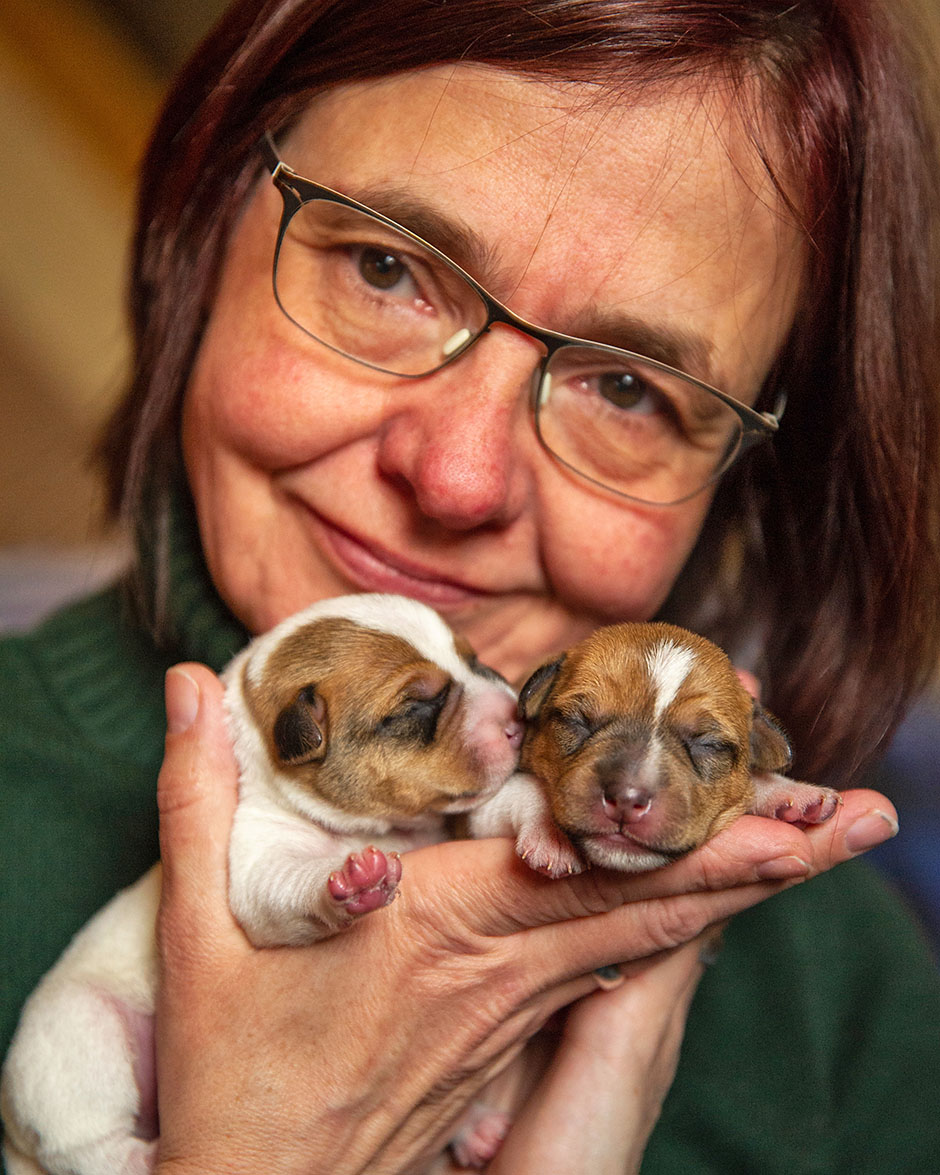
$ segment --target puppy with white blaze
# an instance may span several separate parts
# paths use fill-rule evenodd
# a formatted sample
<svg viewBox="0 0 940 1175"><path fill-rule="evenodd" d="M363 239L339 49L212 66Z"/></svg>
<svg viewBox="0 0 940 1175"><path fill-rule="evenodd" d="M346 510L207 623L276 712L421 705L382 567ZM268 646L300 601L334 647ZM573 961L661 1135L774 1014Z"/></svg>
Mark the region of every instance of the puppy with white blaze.
<svg viewBox="0 0 940 1175"><path fill-rule="evenodd" d="M230 905L248 937L256 946L304 945L340 931L358 917L391 902L401 877L400 851L446 839L448 815L468 811L495 794L515 769L523 733L512 688L495 673L480 665L471 651L431 609L403 597L359 595L320 602L251 642L225 669L226 704L241 778L230 847ZM143 1175L154 1167L158 1140L153 1045L153 1017L157 964L154 930L160 887L159 865L109 903L81 930L26 1004L3 1073L4 1156L8 1175Z"/></svg>
<svg viewBox="0 0 940 1175"><path fill-rule="evenodd" d="M631 873L660 868L696 848L746 812L809 825L827 820L839 807L837 791L791 780L782 774L790 762L790 744L773 718L747 692L726 655L716 645L686 630L662 623L630 623L605 627L535 670L521 690L518 707L526 726L518 771L498 793L466 818L473 837L514 836L518 855L534 870L556 879L595 866ZM489 1086L465 1120L453 1151L465 1164L482 1166L496 1153L520 1102L520 1089L530 1087L551 1056L536 1037L520 1060ZM599 987L610 982L599 972Z"/></svg>
<svg viewBox="0 0 940 1175"><path fill-rule="evenodd" d="M825 821L838 809L838 792L784 777L792 755L788 740L772 716L749 695L724 652L702 637L667 623L633 623L604 627L534 672L520 693L519 710L527 725L518 772L501 792L469 818L474 836L514 835L518 852L533 869L554 877L580 872L590 864L628 872L659 868L696 848L746 812L807 825Z"/></svg>

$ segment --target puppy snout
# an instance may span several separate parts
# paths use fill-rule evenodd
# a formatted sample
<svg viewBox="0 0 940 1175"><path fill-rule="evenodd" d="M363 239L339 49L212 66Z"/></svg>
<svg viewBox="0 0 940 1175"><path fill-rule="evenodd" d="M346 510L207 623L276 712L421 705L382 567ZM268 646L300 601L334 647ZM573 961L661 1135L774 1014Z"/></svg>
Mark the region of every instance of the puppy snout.
<svg viewBox="0 0 940 1175"><path fill-rule="evenodd" d="M597 766L596 777L602 798L602 809L605 817L617 825L635 824L647 818L661 789L660 773L657 769L655 750L645 741L626 748L621 748L619 753L608 757Z"/></svg>
<svg viewBox="0 0 940 1175"><path fill-rule="evenodd" d="M524 735L524 725L518 715L515 697L509 690L487 689L473 699L467 710L466 727L468 742L481 765L500 774L502 782L515 766Z"/></svg>
<svg viewBox="0 0 940 1175"><path fill-rule="evenodd" d="M655 794L643 786L626 786L618 788L612 792L605 790L603 798L603 807L605 815L616 824L638 823L649 814Z"/></svg>

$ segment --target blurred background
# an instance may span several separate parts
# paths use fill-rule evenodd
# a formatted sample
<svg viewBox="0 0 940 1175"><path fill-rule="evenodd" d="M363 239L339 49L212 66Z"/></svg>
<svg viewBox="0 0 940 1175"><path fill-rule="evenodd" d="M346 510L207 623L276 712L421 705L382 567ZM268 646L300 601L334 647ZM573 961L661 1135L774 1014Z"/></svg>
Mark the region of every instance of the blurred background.
<svg viewBox="0 0 940 1175"><path fill-rule="evenodd" d="M125 383L128 361L122 300L136 167L168 80L224 8L223 0L7 0L0 7L0 155L4 160L0 190L0 625L24 623L62 598L111 574L122 556L119 536L101 529L100 483L87 457L109 409Z"/></svg>
<svg viewBox="0 0 940 1175"><path fill-rule="evenodd" d="M122 300L136 166L169 78L226 6L226 0L4 0L0 5L0 156L5 160L0 181L0 630L25 627L59 603L110 579L126 557L121 538L100 525L101 488L88 456L97 435L125 380L128 364ZM902 809L903 834L875 854L879 865L905 890L931 930L940 955L940 706L934 695L914 709L875 781ZM940 0L901 0L903 12L919 7L940 27Z"/></svg>

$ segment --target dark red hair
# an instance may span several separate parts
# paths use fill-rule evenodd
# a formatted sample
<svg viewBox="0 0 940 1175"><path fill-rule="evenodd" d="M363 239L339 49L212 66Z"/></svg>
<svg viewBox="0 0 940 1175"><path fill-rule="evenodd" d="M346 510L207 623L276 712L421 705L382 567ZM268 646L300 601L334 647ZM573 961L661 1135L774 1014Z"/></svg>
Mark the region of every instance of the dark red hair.
<svg viewBox="0 0 940 1175"><path fill-rule="evenodd" d="M470 61L553 78L597 81L619 95L638 85L686 79L734 86L755 143L810 244L804 303L765 389L768 405L783 388L790 403L775 448L755 451L721 484L699 545L665 609L668 617L713 637L764 676L768 703L787 725L798 749L797 769L807 776L844 785L877 748L934 662L940 618L940 440L935 236L938 162L919 70L896 22L911 17L869 0L406 0L243 0L230 10L184 70L166 104L143 166L131 299L137 358L133 384L110 424L103 448L113 509L124 514L159 564L169 489L179 474L179 408L212 301L225 244L259 166L257 144L263 129L284 127L322 88L447 62Z"/></svg>

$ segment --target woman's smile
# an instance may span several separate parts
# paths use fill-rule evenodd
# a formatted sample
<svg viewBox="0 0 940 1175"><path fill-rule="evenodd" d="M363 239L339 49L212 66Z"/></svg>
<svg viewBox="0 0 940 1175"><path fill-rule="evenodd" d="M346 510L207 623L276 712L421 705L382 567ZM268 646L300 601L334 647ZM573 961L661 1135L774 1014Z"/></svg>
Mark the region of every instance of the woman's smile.
<svg viewBox="0 0 940 1175"><path fill-rule="evenodd" d="M314 510L309 510L312 526L324 551L332 560L339 574L347 576L352 588L363 591L404 594L428 604L442 612L461 608L493 593L460 581L444 572L420 565L406 556L394 553L377 541L360 537L343 527L329 520Z"/></svg>

